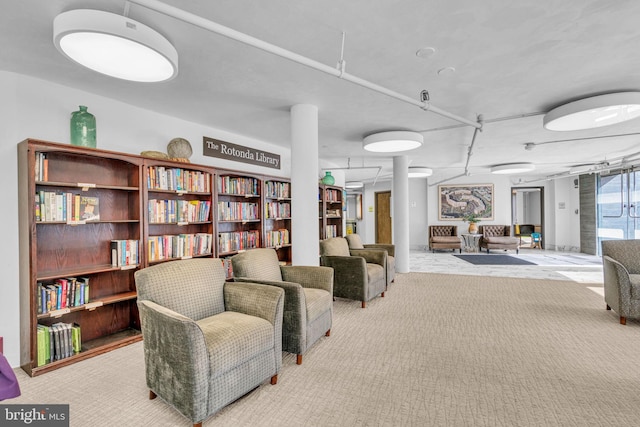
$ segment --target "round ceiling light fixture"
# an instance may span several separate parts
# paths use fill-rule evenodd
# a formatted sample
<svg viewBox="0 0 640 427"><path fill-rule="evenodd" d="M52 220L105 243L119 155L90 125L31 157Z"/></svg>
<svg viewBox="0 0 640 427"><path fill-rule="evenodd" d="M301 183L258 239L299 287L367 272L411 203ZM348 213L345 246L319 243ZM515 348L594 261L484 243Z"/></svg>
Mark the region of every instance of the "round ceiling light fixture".
<svg viewBox="0 0 640 427"><path fill-rule="evenodd" d="M363 143L364 149L371 152L380 152L384 153L405 151L414 149L422 146L424 139L421 133L407 131L390 131L386 132L375 133L364 138Z"/></svg>
<svg viewBox="0 0 640 427"><path fill-rule="evenodd" d="M543 124L546 129L554 131L572 131L589 129L612 125L634 119L640 116L640 92L620 92L595 96L579 100L562 105L548 112L544 117Z"/></svg>
<svg viewBox="0 0 640 427"><path fill-rule="evenodd" d="M415 166L417 167L409 167L408 170L408 177L411 178L423 178L431 176L433 174L433 170L429 168L425 167L421 167Z"/></svg>
<svg viewBox="0 0 640 427"><path fill-rule="evenodd" d="M531 163L512 163L506 164L496 165L491 168L491 173L496 174L511 174L524 173L529 172L535 170L535 165Z"/></svg>
<svg viewBox="0 0 640 427"><path fill-rule="evenodd" d="M125 80L140 82L157 82L169 80L178 74L178 53L172 44L163 36L150 27L120 15L97 10L80 9L61 13L53 21L53 40L56 47L61 53L74 62L100 73Z"/></svg>
<svg viewBox="0 0 640 427"><path fill-rule="evenodd" d="M357 189L362 188L364 187L364 183L360 181L347 181L345 184L345 188L350 189Z"/></svg>

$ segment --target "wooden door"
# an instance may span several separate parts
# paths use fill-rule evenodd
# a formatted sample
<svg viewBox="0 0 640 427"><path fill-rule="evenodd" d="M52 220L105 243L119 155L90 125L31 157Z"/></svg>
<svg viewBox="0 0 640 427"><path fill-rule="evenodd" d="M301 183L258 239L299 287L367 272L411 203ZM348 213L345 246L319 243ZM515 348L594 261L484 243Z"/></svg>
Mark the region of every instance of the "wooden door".
<svg viewBox="0 0 640 427"><path fill-rule="evenodd" d="M390 190L385 192L375 192L375 213L376 235L376 243L383 243L392 244L392 232L391 209L391 194Z"/></svg>

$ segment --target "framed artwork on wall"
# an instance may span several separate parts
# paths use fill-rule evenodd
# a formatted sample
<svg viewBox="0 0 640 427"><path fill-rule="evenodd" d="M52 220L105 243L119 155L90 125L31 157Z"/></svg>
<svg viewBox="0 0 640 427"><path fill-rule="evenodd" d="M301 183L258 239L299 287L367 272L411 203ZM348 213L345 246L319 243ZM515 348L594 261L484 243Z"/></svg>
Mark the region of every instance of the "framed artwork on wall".
<svg viewBox="0 0 640 427"><path fill-rule="evenodd" d="M493 184L467 184L463 185L438 185L438 220L461 220L467 215L474 213L482 220L494 220L494 188Z"/></svg>

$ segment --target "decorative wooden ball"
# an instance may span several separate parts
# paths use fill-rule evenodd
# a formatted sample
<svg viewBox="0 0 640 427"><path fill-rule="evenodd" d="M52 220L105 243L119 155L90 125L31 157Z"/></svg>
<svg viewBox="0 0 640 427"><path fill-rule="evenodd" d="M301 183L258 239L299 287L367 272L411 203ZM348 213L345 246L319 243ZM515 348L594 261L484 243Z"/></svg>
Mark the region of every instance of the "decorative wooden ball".
<svg viewBox="0 0 640 427"><path fill-rule="evenodd" d="M183 159L189 159L193 153L193 151L189 141L183 138L173 138L169 143L167 147L167 152L170 157L176 159L176 158Z"/></svg>

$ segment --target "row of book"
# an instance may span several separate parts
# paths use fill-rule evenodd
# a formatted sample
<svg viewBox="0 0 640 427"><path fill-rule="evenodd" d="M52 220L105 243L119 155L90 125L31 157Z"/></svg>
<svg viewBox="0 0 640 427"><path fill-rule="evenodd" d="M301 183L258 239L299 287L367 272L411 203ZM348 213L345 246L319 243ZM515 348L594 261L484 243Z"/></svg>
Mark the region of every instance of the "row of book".
<svg viewBox="0 0 640 427"><path fill-rule="evenodd" d="M265 236L265 247L277 247L290 244L290 235L289 230L285 229L278 229L280 230L275 230L267 232Z"/></svg>
<svg viewBox="0 0 640 427"><path fill-rule="evenodd" d="M339 237L337 232L338 230L337 225L327 225L325 230L326 232L326 236L327 240L328 238Z"/></svg>
<svg viewBox="0 0 640 427"><path fill-rule="evenodd" d="M342 191L340 190L330 189L326 189L325 192L325 201L330 202L341 202L342 196Z"/></svg>
<svg viewBox="0 0 640 427"><path fill-rule="evenodd" d="M219 176L217 181L218 183L218 193L222 194L245 195L260 196L259 182L256 178L240 177Z"/></svg>
<svg viewBox="0 0 640 427"><path fill-rule="evenodd" d="M287 202L269 202L265 204L265 218L291 218L291 204Z"/></svg>
<svg viewBox="0 0 640 427"><path fill-rule="evenodd" d="M259 247L260 237L260 233L257 229L252 231L232 232L227 232L219 233L218 244L218 253L226 253L257 248Z"/></svg>
<svg viewBox="0 0 640 427"><path fill-rule="evenodd" d="M148 205L148 212L150 223L166 223L199 222L204 222L209 220L210 215L211 201L189 200L166 200L150 199Z"/></svg>
<svg viewBox="0 0 640 427"><path fill-rule="evenodd" d="M89 285L89 277L83 277L77 278L73 277L56 279L53 283L48 283L37 282L37 314L44 314L69 307L74 307L83 305L89 302L90 298Z"/></svg>
<svg viewBox="0 0 640 427"><path fill-rule="evenodd" d="M45 153L41 152L36 152L35 167L35 181L48 181L48 160Z"/></svg>
<svg viewBox="0 0 640 427"><path fill-rule="evenodd" d="M151 236L148 240L148 254L150 262L159 261L176 258L190 257L204 255L208 255L212 253L212 243L213 235L205 233L199 233L195 234L166 235L156 236Z"/></svg>
<svg viewBox="0 0 640 427"><path fill-rule="evenodd" d="M57 192L40 190L35 196L35 220L41 222L57 222L62 221L66 222L95 221L100 221L99 204L99 197L85 196L68 192Z"/></svg>
<svg viewBox="0 0 640 427"><path fill-rule="evenodd" d="M140 263L139 248L139 240L111 240L110 244L111 254L111 262L113 267L120 267L124 266L137 265Z"/></svg>
<svg viewBox="0 0 640 427"><path fill-rule="evenodd" d="M162 166L149 166L148 171L147 188L161 190L170 190L190 192L200 192L211 193L211 174L198 171L187 170L179 168L166 168Z"/></svg>
<svg viewBox="0 0 640 427"><path fill-rule="evenodd" d="M260 217L259 203L239 202L232 202L218 201L218 220L223 221L258 220Z"/></svg>
<svg viewBox="0 0 640 427"><path fill-rule="evenodd" d="M280 199L285 198L291 198L290 187L290 183L282 182L266 181L265 186L265 197L270 198L276 198Z"/></svg>
<svg viewBox="0 0 640 427"><path fill-rule="evenodd" d="M37 351L37 366L41 366L55 361L64 359L73 356L81 351L81 331L80 326L76 324L59 322L48 326L37 324L37 331L36 339Z"/></svg>

